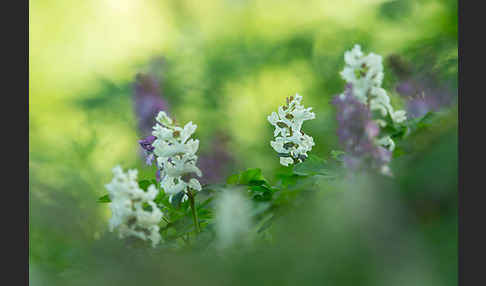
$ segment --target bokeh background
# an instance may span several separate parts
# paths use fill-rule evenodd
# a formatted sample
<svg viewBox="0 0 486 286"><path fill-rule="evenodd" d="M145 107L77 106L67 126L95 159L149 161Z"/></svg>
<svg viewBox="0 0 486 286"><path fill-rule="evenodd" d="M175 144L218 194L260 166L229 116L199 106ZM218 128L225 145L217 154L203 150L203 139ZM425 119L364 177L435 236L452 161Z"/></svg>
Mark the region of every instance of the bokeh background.
<svg viewBox="0 0 486 286"><path fill-rule="evenodd" d="M132 285L136 283L195 285L297 285L457 285L457 1L420 0L384 1L380 0L298 1L207 0L88 0L84 1L30 0L29 65L29 264L31 285ZM132 249L107 231L108 207L95 202L105 191L103 186L111 180L111 168L118 163L127 168L139 168L141 178L153 176L153 168L144 165L137 141L143 136L134 107L136 74L142 72L151 75L160 85L159 95L167 104L170 113L180 123L192 121L198 125L196 136L201 140L200 153L206 156L208 167L219 163L214 181L249 167L260 167L271 181L281 168L269 143L273 133L266 117L294 93L304 95L304 106L312 106L317 118L304 124L304 130L313 136L317 146L310 152L325 158L334 150L340 149L336 134L335 110L330 101L334 95L343 91L345 82L338 76L344 65L343 53L360 43L364 51L382 54L385 66L385 85L395 106L412 109L417 107L403 89L411 86L432 99L419 106L440 112L440 116L427 128L410 138L404 148L410 152L393 160L394 179L361 177L346 183L322 183L320 192L274 226L272 243L258 246L247 252L221 257L216 254L158 249Z"/></svg>

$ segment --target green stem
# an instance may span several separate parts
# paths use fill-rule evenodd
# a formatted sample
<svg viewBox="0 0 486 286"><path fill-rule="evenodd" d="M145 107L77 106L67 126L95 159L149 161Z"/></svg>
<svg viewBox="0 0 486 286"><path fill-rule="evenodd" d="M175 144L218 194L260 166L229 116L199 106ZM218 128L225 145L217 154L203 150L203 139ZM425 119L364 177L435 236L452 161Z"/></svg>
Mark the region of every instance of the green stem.
<svg viewBox="0 0 486 286"><path fill-rule="evenodd" d="M193 221L196 229L196 233L200 233L200 227L199 225L197 213L195 205L195 201L193 193L189 190L188 193L189 200L193 218Z"/></svg>

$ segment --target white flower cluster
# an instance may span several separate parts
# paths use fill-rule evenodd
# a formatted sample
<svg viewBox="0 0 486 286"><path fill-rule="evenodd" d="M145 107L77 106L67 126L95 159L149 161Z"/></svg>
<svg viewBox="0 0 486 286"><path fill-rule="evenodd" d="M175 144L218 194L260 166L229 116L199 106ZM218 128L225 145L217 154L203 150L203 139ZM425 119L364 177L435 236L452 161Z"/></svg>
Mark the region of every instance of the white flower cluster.
<svg viewBox="0 0 486 286"><path fill-rule="evenodd" d="M195 154L199 146L199 140L189 139L196 130L197 126L191 122L187 123L183 128L174 125L172 120L165 112L160 111L156 118L157 122L152 133L156 138L152 145L154 148L154 153L157 158L157 163L161 171L161 185L166 194L170 194L170 201L173 196L184 190L183 200L187 200L187 194L188 188L198 191L202 190L198 180L194 178L186 179L187 176L194 173L201 178L202 174L196 164L198 158Z"/></svg>
<svg viewBox="0 0 486 286"><path fill-rule="evenodd" d="M154 185L150 185L146 192L139 187L137 180L137 170L129 170L125 174L120 166L115 166L112 171L114 176L111 182L105 186L108 191L111 202L110 208L112 212L112 216L109 222L109 228L111 232L116 228L118 228L120 239L129 236L134 236L144 240L151 240L153 248L159 243L161 239L159 232L159 223L163 215L161 211L153 201L159 192Z"/></svg>
<svg viewBox="0 0 486 286"><path fill-rule="evenodd" d="M382 60L382 56L372 53L365 55L361 50L360 45L355 45L353 49L345 52L344 59L346 64L343 70L340 74L347 83L352 85L353 93L360 102L369 106L371 111L379 111L382 117L389 115L393 122L398 123L402 122L406 120L406 113L403 109L395 111L390 103L390 99L385 89L381 87L384 77ZM378 139L377 144L385 147L393 152L395 145L392 139L388 136ZM382 127L386 127L386 122L382 119L375 119L376 123Z"/></svg>
<svg viewBox="0 0 486 286"><path fill-rule="evenodd" d="M300 104L302 97L297 94L287 99L287 102L285 106L279 106L278 113L274 112L266 118L275 128L274 134L275 140L270 142L271 145L275 151L279 153L280 157L280 163L285 166L287 166L296 162L302 162L307 156L307 152L310 151L315 144L312 137L305 134L301 129L303 122L315 118L315 114L310 110L313 108L305 108Z"/></svg>
<svg viewBox="0 0 486 286"><path fill-rule="evenodd" d="M394 111L393 107L391 106L390 99L385 90L381 87L384 76L383 70L382 57L372 52L365 56L361 50L360 45L355 45L351 51L346 51L344 57L346 66L340 74L347 83L352 85L354 94L363 104L368 104L371 110L378 110L383 117L389 115L394 122L399 123L406 120L406 112L403 110ZM382 120L377 120L377 123L383 126L387 124Z"/></svg>

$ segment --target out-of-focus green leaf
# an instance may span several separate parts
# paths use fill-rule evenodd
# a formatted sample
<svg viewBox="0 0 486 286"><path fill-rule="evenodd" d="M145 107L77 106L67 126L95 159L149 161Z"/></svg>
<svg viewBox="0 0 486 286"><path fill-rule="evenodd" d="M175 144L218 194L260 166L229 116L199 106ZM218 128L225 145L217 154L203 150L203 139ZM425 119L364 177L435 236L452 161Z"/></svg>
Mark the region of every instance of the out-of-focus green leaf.
<svg viewBox="0 0 486 286"><path fill-rule="evenodd" d="M240 184L249 184L251 180L252 181L258 181L265 180L263 176L262 175L261 169L257 168L253 168L255 169L249 169L245 171L240 174L239 183Z"/></svg>
<svg viewBox="0 0 486 286"><path fill-rule="evenodd" d="M227 180L227 184L238 184L239 180L240 174L234 174L230 176L229 176Z"/></svg>
<svg viewBox="0 0 486 286"><path fill-rule="evenodd" d="M254 169L248 169L238 174L235 174L231 176L227 179L227 183L230 184L251 185L261 185L266 184L266 181L262 174L261 169L257 168L252 168Z"/></svg>
<svg viewBox="0 0 486 286"><path fill-rule="evenodd" d="M305 161L294 166L293 169L293 173L300 176L307 176L319 174L327 174L326 170L325 172L326 166L326 161L314 155L310 155L308 159Z"/></svg>

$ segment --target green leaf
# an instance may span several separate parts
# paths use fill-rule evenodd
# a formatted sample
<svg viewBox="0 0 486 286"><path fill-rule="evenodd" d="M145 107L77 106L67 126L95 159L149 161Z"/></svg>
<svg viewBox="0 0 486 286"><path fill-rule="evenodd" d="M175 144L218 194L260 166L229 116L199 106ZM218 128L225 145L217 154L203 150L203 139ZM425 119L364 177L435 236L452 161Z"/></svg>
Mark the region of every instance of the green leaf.
<svg viewBox="0 0 486 286"><path fill-rule="evenodd" d="M107 194L103 196L102 196L99 198L98 198L97 202L100 203L107 203L111 202L111 200L108 194Z"/></svg>
<svg viewBox="0 0 486 286"><path fill-rule="evenodd" d="M266 181L262 174L261 169L257 168L252 168L254 169L248 169L244 171L239 174L235 174L231 176L227 179L227 183L230 184L252 185L259 185L266 184Z"/></svg>
<svg viewBox="0 0 486 286"><path fill-rule="evenodd" d="M249 181L248 185L253 186L255 186L268 185L266 181L264 180L253 180Z"/></svg>
<svg viewBox="0 0 486 286"><path fill-rule="evenodd" d="M272 197L272 193L270 192L264 192L262 193L256 193L253 197L254 200L257 201L261 202L264 201L271 201Z"/></svg>
<svg viewBox="0 0 486 286"><path fill-rule="evenodd" d="M409 120L408 123L409 128L415 131L419 129L425 128L431 124L432 122L436 117L436 113L431 112L429 112L424 115L424 116L418 118L414 118Z"/></svg>
<svg viewBox="0 0 486 286"><path fill-rule="evenodd" d="M142 190L147 191L148 187L152 184L154 184L151 181L147 180L142 180L138 182L139 186Z"/></svg>
<svg viewBox="0 0 486 286"><path fill-rule="evenodd" d="M398 146L394 149L393 153L393 157L395 158L403 155L407 153L406 152L402 147Z"/></svg>
<svg viewBox="0 0 486 286"><path fill-rule="evenodd" d="M266 192L270 192L272 191L268 188L264 186L250 186L250 190L254 192L262 192L260 193Z"/></svg>
<svg viewBox="0 0 486 286"><path fill-rule="evenodd" d="M308 176L313 175L320 174L324 175L327 174L326 170L326 161L314 155L310 155L307 160L294 166L293 169L293 173L300 176Z"/></svg>
<svg viewBox="0 0 486 286"><path fill-rule="evenodd" d="M153 210L152 206L147 203L144 203L142 207L143 209L143 210L152 212Z"/></svg>
<svg viewBox="0 0 486 286"><path fill-rule="evenodd" d="M227 180L227 184L238 184L240 176L240 174L235 174L230 176L229 176Z"/></svg>
<svg viewBox="0 0 486 286"><path fill-rule="evenodd" d="M240 184L249 184L250 180L251 181L265 180L263 176L262 175L261 169L257 168L253 168L255 169L249 169L245 171L240 174L239 183Z"/></svg>

